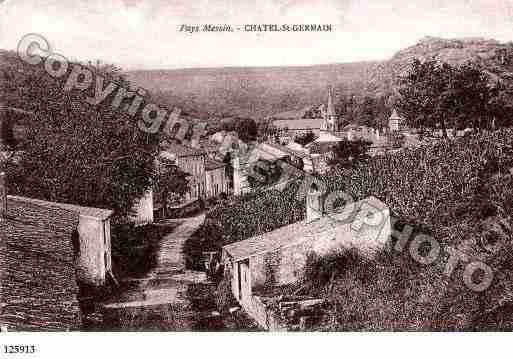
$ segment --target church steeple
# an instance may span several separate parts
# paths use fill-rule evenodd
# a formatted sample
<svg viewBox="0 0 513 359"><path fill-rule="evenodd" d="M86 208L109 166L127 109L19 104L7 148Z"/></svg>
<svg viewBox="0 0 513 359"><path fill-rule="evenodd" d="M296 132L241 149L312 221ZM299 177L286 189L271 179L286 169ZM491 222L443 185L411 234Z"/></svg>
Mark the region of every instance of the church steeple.
<svg viewBox="0 0 513 359"><path fill-rule="evenodd" d="M332 89L330 85L328 88L328 97L326 111L324 114L324 120L323 129L327 130L328 131L338 131L338 121L333 102L333 100Z"/></svg>
<svg viewBox="0 0 513 359"><path fill-rule="evenodd" d="M333 117L333 118L337 116L336 115L333 103L332 89L331 86L328 89L328 95L327 112L327 116L328 118Z"/></svg>

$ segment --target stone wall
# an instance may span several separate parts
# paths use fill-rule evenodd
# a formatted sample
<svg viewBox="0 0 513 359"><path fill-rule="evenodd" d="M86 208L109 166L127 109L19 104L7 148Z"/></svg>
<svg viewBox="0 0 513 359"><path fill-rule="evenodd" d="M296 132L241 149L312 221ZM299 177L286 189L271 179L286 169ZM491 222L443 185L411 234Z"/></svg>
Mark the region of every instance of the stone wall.
<svg viewBox="0 0 513 359"><path fill-rule="evenodd" d="M105 238L111 234L106 231L106 226L110 227L110 220L103 221L95 218L80 216L79 221L78 228L80 247L79 255L77 259L77 273L79 280L87 284L99 286L104 285L106 281L106 267L111 256L110 249L110 244L107 248L107 242L110 242L110 238Z"/></svg>
<svg viewBox="0 0 513 359"><path fill-rule="evenodd" d="M133 209L133 214L130 219L136 225L142 225L149 224L154 222L154 205L153 190L147 190L140 199L135 202Z"/></svg>
<svg viewBox="0 0 513 359"><path fill-rule="evenodd" d="M371 258L378 252L384 249L391 232L391 228L388 208L375 213L381 220L376 225L354 222L337 224L322 232L308 235L292 244L271 252L266 252L250 257L251 279L253 288L268 286L289 284L301 279L308 254L312 251L321 256L335 250L355 248L363 255Z"/></svg>
<svg viewBox="0 0 513 359"><path fill-rule="evenodd" d="M206 171L206 197L209 198L217 196L223 193L228 193L228 186L227 179L225 173L225 166Z"/></svg>
<svg viewBox="0 0 513 359"><path fill-rule="evenodd" d="M25 331L29 330L50 331L72 330L80 328L81 322L74 262L74 249L72 243L72 235L78 224L78 214L55 208L49 208L14 200L8 200L8 219L0 222L0 325L6 326L9 331Z"/></svg>

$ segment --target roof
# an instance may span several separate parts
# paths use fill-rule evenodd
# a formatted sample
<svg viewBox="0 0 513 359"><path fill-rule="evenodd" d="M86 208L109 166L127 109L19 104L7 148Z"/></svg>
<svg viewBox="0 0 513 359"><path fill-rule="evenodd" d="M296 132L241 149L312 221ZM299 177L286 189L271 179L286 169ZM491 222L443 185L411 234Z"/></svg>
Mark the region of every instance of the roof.
<svg viewBox="0 0 513 359"><path fill-rule="evenodd" d="M403 118L399 116L397 110L394 108L392 113L389 119L392 120L403 120Z"/></svg>
<svg viewBox="0 0 513 359"><path fill-rule="evenodd" d="M204 150L191 147L176 143L167 143L163 148L164 150L160 153L163 154L165 158L170 155L175 155L180 158L184 157L195 156L199 156L206 155L206 152ZM167 152L167 154L164 153Z"/></svg>
<svg viewBox="0 0 513 359"><path fill-rule="evenodd" d="M343 141L344 139L334 135L328 132L322 131L321 130L319 138L318 138L313 142L318 143L324 143L322 142L334 143Z"/></svg>
<svg viewBox="0 0 513 359"><path fill-rule="evenodd" d="M273 143L267 143L268 146L275 148L278 150L296 157L303 158L309 157L307 156L309 155L302 151L289 147ZM298 144L297 144L295 145L302 146Z"/></svg>
<svg viewBox="0 0 513 359"><path fill-rule="evenodd" d="M286 111L276 114L267 117L270 118L283 120L290 119L300 119L304 117L305 117L306 113L313 110L315 106L307 106L307 107L297 110L292 110Z"/></svg>
<svg viewBox="0 0 513 359"><path fill-rule="evenodd" d="M220 144L212 140L208 139L203 139L199 142L201 149L203 149L205 152L210 153L219 152L220 146Z"/></svg>
<svg viewBox="0 0 513 359"><path fill-rule="evenodd" d="M278 128L287 128L290 130L307 130L320 129L323 121L322 119L287 119L285 120L277 120L273 121L274 126Z"/></svg>
<svg viewBox="0 0 513 359"><path fill-rule="evenodd" d="M36 205L42 207L53 208L57 208L69 211L84 216L94 218L101 220L105 220L112 216L114 212L108 209L103 209L91 207L86 207L70 204L51 202L37 199L15 196L8 196L9 202L15 205L31 204Z"/></svg>
<svg viewBox="0 0 513 359"><path fill-rule="evenodd" d="M265 142L257 145L256 149L257 149L259 153L266 153L263 157L267 159L274 160L281 159L289 156L291 151L282 146L278 146L270 143L265 143Z"/></svg>
<svg viewBox="0 0 513 359"><path fill-rule="evenodd" d="M41 206L39 201L30 201L8 196L8 206L7 219L0 222L0 292L0 324L14 331L41 330L76 330L80 328L80 310L78 300L78 286L75 274L74 253L72 242L72 236L78 225L79 215L75 212L52 206Z"/></svg>
<svg viewBox="0 0 513 359"><path fill-rule="evenodd" d="M343 212L339 212L324 216L319 219L309 223L303 221L284 226L270 232L228 245L222 248L236 261L242 260L260 254L278 250L282 248L298 244L309 239L315 239L316 236L329 231L334 231L337 227L345 225L353 221L358 213L362 205L365 204L380 211L386 210L387 206L376 198L372 196L355 203L354 209L349 216Z"/></svg>
<svg viewBox="0 0 513 359"><path fill-rule="evenodd" d="M225 167L225 163L219 162L207 157L205 160L205 167L206 171L213 170L218 168Z"/></svg>

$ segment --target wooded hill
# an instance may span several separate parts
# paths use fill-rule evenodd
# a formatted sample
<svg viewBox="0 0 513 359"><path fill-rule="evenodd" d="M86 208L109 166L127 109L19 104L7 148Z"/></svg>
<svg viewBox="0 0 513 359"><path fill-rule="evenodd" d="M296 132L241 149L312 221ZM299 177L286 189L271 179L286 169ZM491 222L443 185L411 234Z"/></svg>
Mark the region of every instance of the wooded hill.
<svg viewBox="0 0 513 359"><path fill-rule="evenodd" d="M475 38L457 39L446 39L426 37L413 46L399 51L388 61L347 63L301 67L254 67L135 71L128 73L129 80L155 93L159 101L170 106L180 105L187 110L194 110L204 116L208 114L220 116L264 117L290 110L296 110L325 101L327 85L332 85L335 90L335 95L352 94L362 97L366 95L376 97L395 94L396 78L407 71L413 59L418 58L422 60L433 58L455 65L459 65L469 61L479 64L490 77L491 81L502 81L509 86L513 81L513 45L501 43L495 40Z"/></svg>

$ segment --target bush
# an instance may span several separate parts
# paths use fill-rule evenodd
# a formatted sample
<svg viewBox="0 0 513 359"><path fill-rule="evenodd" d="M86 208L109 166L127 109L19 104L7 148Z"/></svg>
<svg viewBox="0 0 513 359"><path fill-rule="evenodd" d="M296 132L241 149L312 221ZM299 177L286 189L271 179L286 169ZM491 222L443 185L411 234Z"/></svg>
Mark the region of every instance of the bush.
<svg viewBox="0 0 513 359"><path fill-rule="evenodd" d="M305 205L304 201L297 198L297 192L299 188L298 182L294 182L281 191L275 189L264 191L255 192L239 197L234 198L230 201L223 204L215 208L207 214L205 223L217 228L216 232L222 233L218 247L265 233L286 225L303 220L305 215Z"/></svg>
<svg viewBox="0 0 513 359"><path fill-rule="evenodd" d="M186 262L186 268L201 271L205 270L203 252L214 251L220 252L222 245L222 232L216 225L205 223L198 228L184 243L183 252Z"/></svg>
<svg viewBox="0 0 513 359"><path fill-rule="evenodd" d="M151 225L139 226L137 227L131 224L118 225L113 226L111 243L112 249L112 256L116 273L121 277L140 276L145 274L156 266L156 255L160 247L160 241L166 234L171 232L176 225L162 226Z"/></svg>
<svg viewBox="0 0 513 359"><path fill-rule="evenodd" d="M348 268L362 264L366 260L360 256L356 250L352 249L337 249L339 250L334 250L325 255L321 256L314 252L310 252L307 256L302 280L303 284L310 295L318 295L320 290L343 274Z"/></svg>

